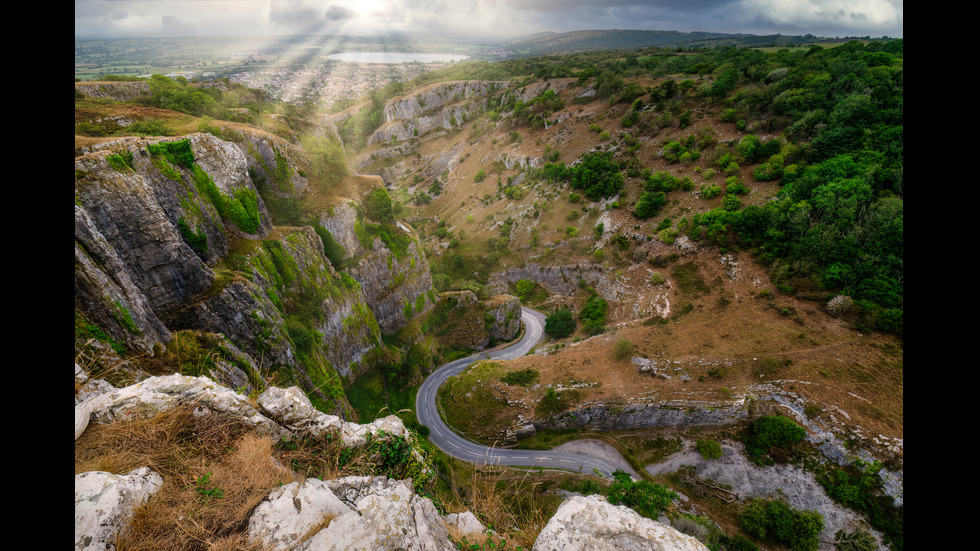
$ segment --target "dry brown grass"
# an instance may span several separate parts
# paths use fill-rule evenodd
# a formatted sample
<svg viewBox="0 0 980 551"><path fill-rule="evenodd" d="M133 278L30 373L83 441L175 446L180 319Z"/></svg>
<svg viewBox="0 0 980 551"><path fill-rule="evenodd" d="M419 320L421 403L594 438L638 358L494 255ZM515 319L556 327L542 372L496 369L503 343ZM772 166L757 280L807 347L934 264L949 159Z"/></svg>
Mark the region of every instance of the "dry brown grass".
<svg viewBox="0 0 980 551"><path fill-rule="evenodd" d="M195 419L189 407L162 414L154 418L113 424L90 426L75 443L75 473L98 470L120 474L146 465L164 478L163 488L137 513L130 534L119 542L119 550L159 549L247 549L244 537L248 516L272 489L295 479L295 475L276 461L271 438L254 433L233 419L212 415Z"/></svg>
<svg viewBox="0 0 980 551"><path fill-rule="evenodd" d="M521 546L526 549L531 549L537 537L559 505L560 499L545 490L554 481L551 477L532 471L523 471L492 465L473 466L451 459L449 476L452 490L449 495L443 496L443 501L448 511L472 511L487 528L493 530L493 534L471 535L465 538L465 544L477 544L488 549L487 539L502 548L501 541L506 540L512 547ZM463 542L464 538L457 532L450 530L450 536L457 542Z"/></svg>

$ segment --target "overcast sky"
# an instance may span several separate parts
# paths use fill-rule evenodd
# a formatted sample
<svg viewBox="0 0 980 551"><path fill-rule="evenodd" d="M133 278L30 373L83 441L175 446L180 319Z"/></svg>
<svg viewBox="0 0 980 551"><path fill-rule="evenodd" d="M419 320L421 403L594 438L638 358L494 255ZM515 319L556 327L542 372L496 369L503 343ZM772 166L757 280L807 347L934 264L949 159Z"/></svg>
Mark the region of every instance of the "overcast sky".
<svg viewBox="0 0 980 551"><path fill-rule="evenodd" d="M382 32L419 30L464 33L469 36L506 38L542 31L562 32L587 29L674 30L789 35L903 37L903 0L75 0L75 34L178 33L200 35L255 35L319 33L364 35Z"/></svg>

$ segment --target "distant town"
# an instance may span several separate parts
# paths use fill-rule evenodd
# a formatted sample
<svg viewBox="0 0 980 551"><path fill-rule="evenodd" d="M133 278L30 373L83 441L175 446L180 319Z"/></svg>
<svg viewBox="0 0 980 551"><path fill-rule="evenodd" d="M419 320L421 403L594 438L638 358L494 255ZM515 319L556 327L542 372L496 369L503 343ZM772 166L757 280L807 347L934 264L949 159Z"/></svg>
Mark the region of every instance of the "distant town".
<svg viewBox="0 0 980 551"><path fill-rule="evenodd" d="M227 75L230 80L252 88L264 90L278 100L296 104L314 104L319 107L328 108L339 101L361 98L369 91L393 82L410 80L423 73L445 67L449 63L399 63L385 64L344 62L331 60L305 67L296 67L274 64L262 69L245 71Z"/></svg>
<svg viewBox="0 0 980 551"><path fill-rule="evenodd" d="M514 54L513 50L490 44L477 44L442 40L384 39L346 36L341 42L322 37L315 40L296 38L272 40L267 37L204 37L194 38L168 37L113 38L99 37L75 37L75 79L86 81L95 80L103 74L147 77L153 74L204 80L226 77L247 86L265 91L278 100L298 104L312 103L326 109L338 102L355 100L371 90L395 81L409 80L421 74L447 66L449 62L356 63L328 59L329 54L343 52L424 52L428 54L449 54L474 60L499 60Z"/></svg>

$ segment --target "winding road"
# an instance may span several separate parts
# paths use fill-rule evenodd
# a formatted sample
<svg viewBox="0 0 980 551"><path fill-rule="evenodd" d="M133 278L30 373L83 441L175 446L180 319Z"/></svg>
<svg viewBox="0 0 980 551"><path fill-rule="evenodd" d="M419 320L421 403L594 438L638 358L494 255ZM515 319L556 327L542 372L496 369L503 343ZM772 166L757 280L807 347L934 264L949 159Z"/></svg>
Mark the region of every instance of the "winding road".
<svg viewBox="0 0 980 551"><path fill-rule="evenodd" d="M526 329L520 341L505 348L473 355L447 363L430 374L419 388L416 400L416 412L419 423L430 428L429 440L445 453L455 458L477 464L554 468L589 474L599 473L611 478L615 467L599 459L588 456L563 452L530 450L490 448L471 441L457 434L444 423L437 406L437 395L439 387L450 377L462 372L473 362L484 359L510 360L526 355L542 336L546 318L540 313L527 308L522 308L522 320Z"/></svg>

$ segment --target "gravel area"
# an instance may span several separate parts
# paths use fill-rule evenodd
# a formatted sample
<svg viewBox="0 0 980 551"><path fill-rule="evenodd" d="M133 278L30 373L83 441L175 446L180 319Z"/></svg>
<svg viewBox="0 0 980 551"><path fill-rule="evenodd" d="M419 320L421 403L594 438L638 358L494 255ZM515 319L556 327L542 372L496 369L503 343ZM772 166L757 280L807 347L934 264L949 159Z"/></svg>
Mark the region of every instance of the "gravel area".
<svg viewBox="0 0 980 551"><path fill-rule="evenodd" d="M794 509L816 511L824 517L824 529L821 540L832 540L835 532L840 529L851 531L861 526L866 527L857 514L834 503L826 494L823 488L811 474L791 465L777 465L765 467L756 466L744 456L741 445L722 445L723 456L716 460L705 460L694 448L693 443L688 443L687 449L670 456L663 462L645 467L651 475L673 473L683 466L694 466L697 477L704 480L710 480L719 485L728 485L741 501L751 497L774 498L784 498ZM822 544L821 549L833 549L829 544Z"/></svg>

